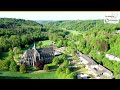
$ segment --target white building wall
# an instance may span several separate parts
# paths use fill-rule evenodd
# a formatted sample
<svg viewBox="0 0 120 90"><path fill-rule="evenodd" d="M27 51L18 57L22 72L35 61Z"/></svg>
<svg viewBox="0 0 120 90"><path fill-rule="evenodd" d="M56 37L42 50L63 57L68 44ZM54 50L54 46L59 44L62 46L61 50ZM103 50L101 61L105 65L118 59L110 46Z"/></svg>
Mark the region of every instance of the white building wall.
<svg viewBox="0 0 120 90"><path fill-rule="evenodd" d="M106 58L110 59L108 60L113 60L120 61L120 58L117 57L109 54L106 54Z"/></svg>
<svg viewBox="0 0 120 90"><path fill-rule="evenodd" d="M83 62L81 63L88 64L88 61L82 57L80 57L80 60Z"/></svg>

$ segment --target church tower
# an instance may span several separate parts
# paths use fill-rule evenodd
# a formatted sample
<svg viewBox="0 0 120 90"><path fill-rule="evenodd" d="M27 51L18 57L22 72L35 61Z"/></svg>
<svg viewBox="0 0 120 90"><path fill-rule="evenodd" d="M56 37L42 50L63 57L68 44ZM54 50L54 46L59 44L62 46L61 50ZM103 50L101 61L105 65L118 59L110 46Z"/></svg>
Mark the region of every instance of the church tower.
<svg viewBox="0 0 120 90"><path fill-rule="evenodd" d="M34 67L36 60L36 47L35 42L34 40L34 45L32 49L34 49L34 54L33 65Z"/></svg>
<svg viewBox="0 0 120 90"><path fill-rule="evenodd" d="M34 43L33 49L36 49L35 40Z"/></svg>

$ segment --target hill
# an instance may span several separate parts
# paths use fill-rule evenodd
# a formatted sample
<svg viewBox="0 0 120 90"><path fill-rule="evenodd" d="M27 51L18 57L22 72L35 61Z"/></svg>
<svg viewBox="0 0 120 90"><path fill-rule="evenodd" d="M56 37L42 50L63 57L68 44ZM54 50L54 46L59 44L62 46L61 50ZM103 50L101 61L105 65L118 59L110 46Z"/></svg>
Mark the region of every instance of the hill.
<svg viewBox="0 0 120 90"><path fill-rule="evenodd" d="M18 46L25 47L25 45L29 44L34 42L34 40L47 40L48 38L47 34L45 33L47 33L45 28L43 28L43 25L38 23L34 21L21 19L9 18L0 18L0 51L6 51L10 48L12 48L16 46L16 47Z"/></svg>

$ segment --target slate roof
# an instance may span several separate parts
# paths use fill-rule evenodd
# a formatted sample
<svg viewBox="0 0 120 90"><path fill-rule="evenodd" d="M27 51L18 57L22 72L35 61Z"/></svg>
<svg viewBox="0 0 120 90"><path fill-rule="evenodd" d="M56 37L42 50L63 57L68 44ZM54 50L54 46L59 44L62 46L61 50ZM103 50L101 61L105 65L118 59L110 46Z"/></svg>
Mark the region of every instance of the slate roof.
<svg viewBox="0 0 120 90"><path fill-rule="evenodd" d="M85 60L89 62L88 65L97 65L97 63L89 57L85 55L82 55L82 56Z"/></svg>
<svg viewBox="0 0 120 90"><path fill-rule="evenodd" d="M27 58L30 57L34 57L35 52L37 54L41 54L41 55L49 53L54 51L54 48L52 47L46 47L48 48L36 49L30 49L26 50L24 54L23 53L23 57Z"/></svg>
<svg viewBox="0 0 120 90"><path fill-rule="evenodd" d="M83 57L85 60L89 62L88 65L97 65L97 63L88 56L85 55L80 52L77 52L77 54L79 57Z"/></svg>
<svg viewBox="0 0 120 90"><path fill-rule="evenodd" d="M93 72L94 74L99 75L102 79L103 75L101 74L105 73L107 73L112 76L110 77L114 76L113 75L111 71L110 71L106 68L99 64L99 65L93 60L88 56L85 55L80 52L77 51L77 55L80 57L84 57L83 58L90 63L87 64L87 68Z"/></svg>

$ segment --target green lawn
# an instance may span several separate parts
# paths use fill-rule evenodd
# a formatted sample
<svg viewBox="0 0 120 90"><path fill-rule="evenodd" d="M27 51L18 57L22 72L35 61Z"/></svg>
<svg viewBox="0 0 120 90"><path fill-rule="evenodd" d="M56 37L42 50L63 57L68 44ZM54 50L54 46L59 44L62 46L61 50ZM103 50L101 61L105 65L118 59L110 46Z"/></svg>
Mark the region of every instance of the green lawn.
<svg viewBox="0 0 120 90"><path fill-rule="evenodd" d="M80 33L78 31L73 30L70 32L76 35Z"/></svg>
<svg viewBox="0 0 120 90"><path fill-rule="evenodd" d="M52 41L48 40L44 40L43 42L42 40L42 47L45 46L49 46ZM28 49L33 47L34 45L34 43L30 44L28 48L22 48L23 51L28 50ZM39 47L37 45L39 41L36 41L38 42L34 42L36 43L36 47Z"/></svg>
<svg viewBox="0 0 120 90"><path fill-rule="evenodd" d="M49 40L46 40L42 41L42 47L45 46L50 46L50 43L53 42Z"/></svg>
<svg viewBox="0 0 120 90"><path fill-rule="evenodd" d="M81 34L78 32L80 31L73 30L66 30L75 35Z"/></svg>
<svg viewBox="0 0 120 90"><path fill-rule="evenodd" d="M47 40L43 41L42 40L43 45L51 45L49 44L53 41Z"/></svg>
<svg viewBox="0 0 120 90"><path fill-rule="evenodd" d="M19 72L3 71L0 71L0 79L57 79L57 77L55 73L56 72L35 72L37 73L34 72L23 74Z"/></svg>

